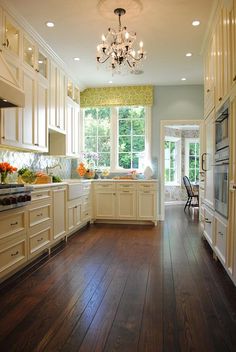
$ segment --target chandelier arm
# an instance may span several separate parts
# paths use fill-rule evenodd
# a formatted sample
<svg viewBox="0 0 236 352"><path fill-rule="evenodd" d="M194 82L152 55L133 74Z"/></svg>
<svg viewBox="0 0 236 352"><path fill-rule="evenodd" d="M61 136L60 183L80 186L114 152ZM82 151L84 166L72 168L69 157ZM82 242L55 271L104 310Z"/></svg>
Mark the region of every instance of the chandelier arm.
<svg viewBox="0 0 236 352"><path fill-rule="evenodd" d="M109 56L108 55L106 59L103 60L105 61L100 61L99 59L97 60L98 62L103 64L104 63L111 57Z"/></svg>
<svg viewBox="0 0 236 352"><path fill-rule="evenodd" d="M141 61L139 60L143 59L143 54L140 55L139 58L135 58L134 56L129 53L126 55L129 55L132 59L136 61Z"/></svg>

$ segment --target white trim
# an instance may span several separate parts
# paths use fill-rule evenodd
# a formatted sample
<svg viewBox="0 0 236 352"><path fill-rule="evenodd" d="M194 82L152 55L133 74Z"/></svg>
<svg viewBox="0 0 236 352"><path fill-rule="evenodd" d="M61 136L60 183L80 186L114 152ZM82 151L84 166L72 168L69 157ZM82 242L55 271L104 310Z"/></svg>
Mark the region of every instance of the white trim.
<svg viewBox="0 0 236 352"><path fill-rule="evenodd" d="M187 202L185 201L178 201L172 200L174 201L169 201L165 202L165 206L176 205L183 205Z"/></svg>
<svg viewBox="0 0 236 352"><path fill-rule="evenodd" d="M175 175L175 179L172 183L171 181L165 183L166 186L175 186L173 185L180 186L181 184L181 154L182 142L181 137L177 137L165 135L165 141L167 141L174 142L176 147L175 150L175 162L176 166Z"/></svg>
<svg viewBox="0 0 236 352"><path fill-rule="evenodd" d="M185 138L185 176L186 174L189 178L189 144L192 143L200 143L200 139L198 138ZM199 149L199 161L200 159L200 147ZM196 156L195 154L194 156ZM198 166L200 167L200 165ZM199 169L200 172L200 168Z"/></svg>
<svg viewBox="0 0 236 352"><path fill-rule="evenodd" d="M164 216L165 212L164 207L164 193L165 195L164 188L164 138L165 134L164 127L170 125L198 125L201 131L201 127L204 122L203 120L196 119L194 120L161 120L160 123L160 171L159 175L160 183L160 216L159 214L160 220L164 220ZM202 139L201 133L200 135L200 147L202 142L201 137Z"/></svg>

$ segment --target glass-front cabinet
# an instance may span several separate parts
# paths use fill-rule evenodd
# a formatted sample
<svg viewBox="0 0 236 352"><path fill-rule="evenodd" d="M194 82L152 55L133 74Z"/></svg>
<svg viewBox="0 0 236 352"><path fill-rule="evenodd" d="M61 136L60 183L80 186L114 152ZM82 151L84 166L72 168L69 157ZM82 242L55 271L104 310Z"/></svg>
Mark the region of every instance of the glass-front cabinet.
<svg viewBox="0 0 236 352"><path fill-rule="evenodd" d="M7 52L17 56L21 55L20 54L20 30L19 28L13 19L4 12L3 17L3 34L2 43L3 49Z"/></svg>
<svg viewBox="0 0 236 352"><path fill-rule="evenodd" d="M45 78L48 78L48 59L39 49L38 54L38 69L37 69L40 74Z"/></svg>
<svg viewBox="0 0 236 352"><path fill-rule="evenodd" d="M35 45L29 39L24 36L23 41L23 60L25 64L33 68L35 68L35 51L36 53Z"/></svg>

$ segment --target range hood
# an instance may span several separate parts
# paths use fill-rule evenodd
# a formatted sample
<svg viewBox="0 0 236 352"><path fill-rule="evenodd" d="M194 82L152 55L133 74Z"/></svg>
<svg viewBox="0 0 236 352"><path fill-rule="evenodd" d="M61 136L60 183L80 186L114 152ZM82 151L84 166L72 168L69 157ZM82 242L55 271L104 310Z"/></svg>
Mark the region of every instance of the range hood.
<svg viewBox="0 0 236 352"><path fill-rule="evenodd" d="M17 107L24 107L25 105L25 96L24 91L20 88L18 83L11 71L6 61L1 53L0 54L0 108Z"/></svg>

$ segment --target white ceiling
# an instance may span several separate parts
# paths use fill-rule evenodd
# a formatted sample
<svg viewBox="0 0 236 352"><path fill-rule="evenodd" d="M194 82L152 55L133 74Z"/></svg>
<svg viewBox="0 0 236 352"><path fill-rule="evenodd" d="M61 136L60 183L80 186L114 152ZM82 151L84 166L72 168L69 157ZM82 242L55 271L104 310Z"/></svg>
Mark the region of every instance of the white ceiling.
<svg viewBox="0 0 236 352"><path fill-rule="evenodd" d="M209 21L217 0L100 0L103 6L99 10L98 6L99 0L7 0L7 5L14 8L17 12L21 14L40 35L64 61L84 88L88 87L109 86L108 80L113 80L112 85L134 85L141 84L164 85L176 85L203 84L203 78L202 49L209 25ZM137 41L143 40L147 56L143 69L144 73L139 75L117 75L112 77L111 73L106 71L102 64L97 71L96 56L96 48L101 39L101 34L106 32L108 27L117 28L118 22L117 16L113 15L113 10L118 7L127 8L127 13L122 19L122 25L126 25L129 31L137 31ZM55 22L55 27L50 29L45 26L45 22L50 20ZM200 27L193 27L191 24L194 19L199 19L201 23ZM188 52L192 52L193 56L188 58L184 55ZM73 57L80 57L80 62L74 62ZM182 77L187 77L185 82L180 81Z"/></svg>

